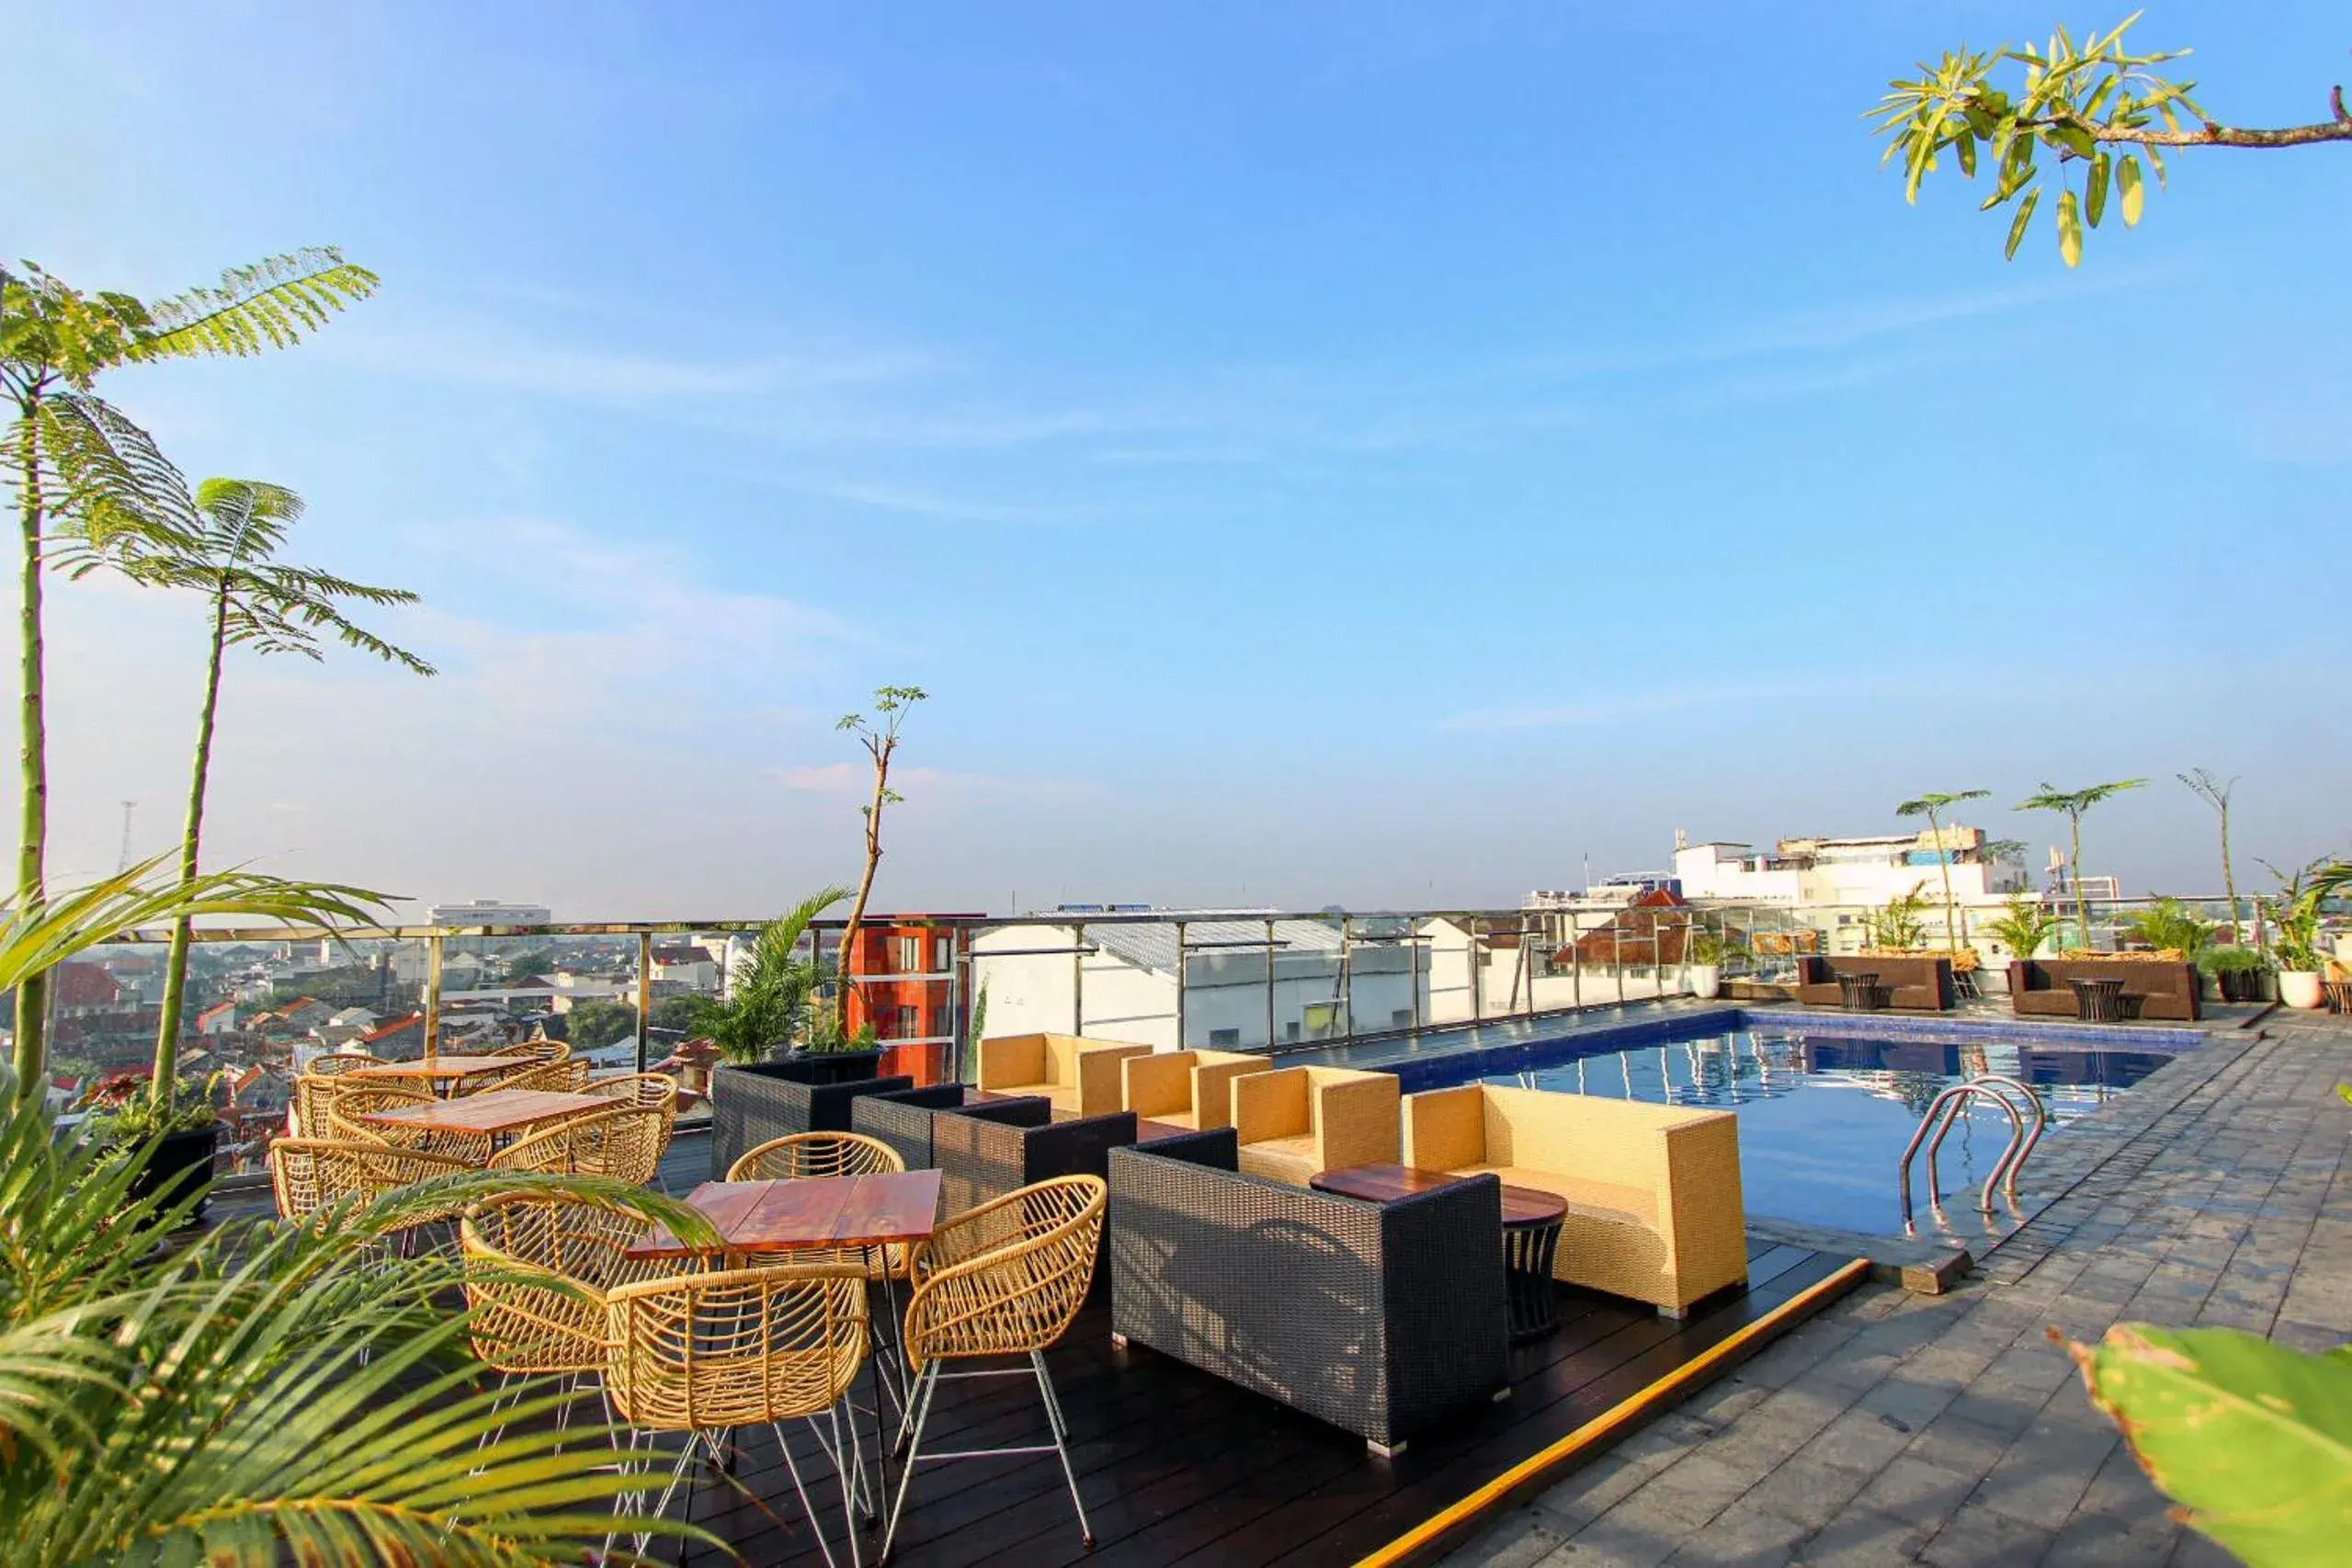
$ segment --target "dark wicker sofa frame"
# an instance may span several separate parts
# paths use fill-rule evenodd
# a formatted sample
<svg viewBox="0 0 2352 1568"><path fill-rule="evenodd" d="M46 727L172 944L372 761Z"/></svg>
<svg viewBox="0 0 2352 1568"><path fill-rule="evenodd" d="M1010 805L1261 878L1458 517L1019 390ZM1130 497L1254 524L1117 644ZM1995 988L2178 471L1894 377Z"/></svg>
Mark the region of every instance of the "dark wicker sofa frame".
<svg viewBox="0 0 2352 1568"><path fill-rule="evenodd" d="M1485 1176L1380 1205L1240 1175L1228 1153L1206 1144L1181 1150L1171 1142L1111 1151L1109 1207L1113 1329L1119 1340L1149 1347L1364 1437L1375 1452L1392 1453L1432 1422L1500 1396L1509 1384L1499 1183Z"/></svg>
<svg viewBox="0 0 2352 1568"><path fill-rule="evenodd" d="M1794 997L1803 1005L1840 1006L1843 994L1835 977L1840 974L1876 973L1884 1006L1900 1011L1948 1011L1955 1000L1950 961L1948 958L1862 955L1845 957L1800 956Z"/></svg>
<svg viewBox="0 0 2352 1568"><path fill-rule="evenodd" d="M711 1163L714 1179L722 1179L727 1169L747 1151L775 1138L799 1132L851 1131L853 1104L860 1096L913 1088L915 1080L905 1074L830 1084L808 1084L782 1075L790 1063L758 1063L741 1066L722 1065L713 1069L711 1085Z"/></svg>
<svg viewBox="0 0 2352 1568"><path fill-rule="evenodd" d="M948 1084L864 1096L853 1102L851 1130L879 1139L898 1153L908 1170L929 1168L935 1165L933 1121L937 1115L952 1114L1026 1127L1044 1126L1051 1120L1051 1101L1041 1096L1001 1097L979 1104L968 1104L969 1085Z"/></svg>
<svg viewBox="0 0 2352 1568"><path fill-rule="evenodd" d="M2194 964L2149 960L2039 960L2012 961L2008 969L2013 1011L2017 1016L2051 1016L2071 1018L2078 1017L2077 996L2067 982L2075 979L2119 979L2125 982L2122 995L2136 1006L2136 1017L2146 1020L2199 1021L2201 1017L2199 977Z"/></svg>

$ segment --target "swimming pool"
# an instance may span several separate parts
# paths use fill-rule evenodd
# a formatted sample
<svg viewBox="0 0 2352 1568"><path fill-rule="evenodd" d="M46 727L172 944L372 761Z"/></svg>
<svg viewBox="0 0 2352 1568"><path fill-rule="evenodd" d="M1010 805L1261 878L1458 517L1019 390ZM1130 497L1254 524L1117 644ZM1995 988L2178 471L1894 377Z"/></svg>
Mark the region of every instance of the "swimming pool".
<svg viewBox="0 0 2352 1568"><path fill-rule="evenodd" d="M1523 1033L1477 1041L1400 1040L1334 1054L1352 1064L1397 1071L1409 1092L1474 1081L1733 1110L1739 1117L1744 1199L1748 1214L1865 1233L1900 1233L1897 1161L1930 1102L1942 1088L1983 1073L2011 1075L2034 1087L2051 1119L2040 1154L2051 1153L2066 1125L2118 1096L2202 1038L2194 1029L2040 1028L2011 1030L1954 1020L1861 1020L1725 1009L1645 1020ZM1972 1194L2009 1139L2009 1120L1998 1108L1979 1100L1949 1134L1938 1159L1949 1230L1971 1235L1982 1230ZM1939 1228L1927 1210L1924 1158L1914 1179L1923 1233ZM2029 1164L2020 1181L2020 1197L2033 1196L2037 1168ZM1863 1028L1885 1031L1886 1038L1844 1032Z"/></svg>

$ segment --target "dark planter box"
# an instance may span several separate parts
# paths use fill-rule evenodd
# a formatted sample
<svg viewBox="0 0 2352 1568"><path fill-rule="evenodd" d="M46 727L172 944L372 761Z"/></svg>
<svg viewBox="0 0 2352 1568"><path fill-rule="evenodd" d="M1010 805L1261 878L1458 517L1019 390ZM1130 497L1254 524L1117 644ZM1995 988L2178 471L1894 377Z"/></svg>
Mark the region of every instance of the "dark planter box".
<svg viewBox="0 0 2352 1568"><path fill-rule="evenodd" d="M2212 976L2218 983L2221 1000L2241 1004L2265 1000L2264 972L2258 970L2216 971Z"/></svg>
<svg viewBox="0 0 2352 1568"><path fill-rule="evenodd" d="M783 1062L715 1067L711 1081L711 1165L714 1178L722 1178L731 1164L751 1149L776 1137L800 1132L851 1131L854 1100L868 1095L913 1088L911 1077L869 1077L812 1083L798 1074L801 1063Z"/></svg>
<svg viewBox="0 0 2352 1568"><path fill-rule="evenodd" d="M165 1134L132 1179L128 1196L134 1202L160 1194L165 1207L194 1196L197 1203L187 1217L190 1222L200 1218L209 1199L218 1129L209 1127Z"/></svg>
<svg viewBox="0 0 2352 1568"><path fill-rule="evenodd" d="M873 1079L878 1076L882 1051L878 1050L825 1052L794 1051L780 1062L757 1064L755 1069L790 1081L812 1085L829 1085Z"/></svg>

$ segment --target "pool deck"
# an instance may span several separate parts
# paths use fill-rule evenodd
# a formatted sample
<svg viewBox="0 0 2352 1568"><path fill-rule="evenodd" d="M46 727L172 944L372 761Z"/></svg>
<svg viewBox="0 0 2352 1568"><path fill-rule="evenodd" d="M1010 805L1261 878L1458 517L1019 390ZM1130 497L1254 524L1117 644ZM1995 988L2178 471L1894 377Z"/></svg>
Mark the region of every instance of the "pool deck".
<svg viewBox="0 0 2352 1568"><path fill-rule="evenodd" d="M2352 1339L2352 1110L2332 1090L2352 1074L2352 1019L2273 1011L2249 1029L2225 1017L2208 1040L2074 1129L2036 1162L2057 1198L1983 1261L1979 1273L1942 1297L1867 1287L1592 1464L1494 1519L1447 1560L1457 1568L1642 1568L1657 1564L2219 1564L2235 1560L2174 1522L2107 1420L2094 1412L2050 1330L2093 1339L2116 1321L2237 1327L2313 1351Z"/></svg>

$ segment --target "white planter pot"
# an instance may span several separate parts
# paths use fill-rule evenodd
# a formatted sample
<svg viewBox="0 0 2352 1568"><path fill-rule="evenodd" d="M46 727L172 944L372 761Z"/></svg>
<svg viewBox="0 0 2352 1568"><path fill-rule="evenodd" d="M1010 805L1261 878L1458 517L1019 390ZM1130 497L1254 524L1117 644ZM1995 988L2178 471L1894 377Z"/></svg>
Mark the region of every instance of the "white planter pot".
<svg viewBox="0 0 2352 1568"><path fill-rule="evenodd" d="M2323 1005L2322 977L2318 971L2282 971L2277 975L2279 1000L2287 1006L2306 1009L2316 1009Z"/></svg>
<svg viewBox="0 0 2352 1568"><path fill-rule="evenodd" d="M1687 969L1693 995L1702 1000L1714 1000L1721 992L1721 970L1719 965L1693 964Z"/></svg>

